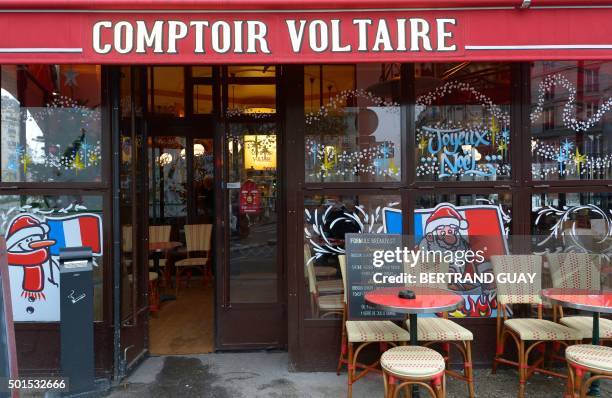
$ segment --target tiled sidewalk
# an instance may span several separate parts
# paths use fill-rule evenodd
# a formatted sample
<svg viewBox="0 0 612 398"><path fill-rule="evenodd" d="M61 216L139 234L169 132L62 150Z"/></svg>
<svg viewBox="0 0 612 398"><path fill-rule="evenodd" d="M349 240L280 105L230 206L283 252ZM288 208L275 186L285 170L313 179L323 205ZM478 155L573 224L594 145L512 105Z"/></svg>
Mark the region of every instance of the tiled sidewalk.
<svg viewBox="0 0 612 398"><path fill-rule="evenodd" d="M286 353L258 353L214 354L195 356L152 357L146 360L121 386L114 389L110 397L191 397L224 398L270 397L277 398L315 398L346 397L346 372L338 376L334 373L300 373L288 371L288 357ZM518 378L515 370L500 366L497 375L491 375L489 369L476 369L476 393L478 397L512 398L516 397L518 388ZM564 383L558 379L536 374L528 383L526 390L526 398L554 398L563 396ZM382 379L377 375L370 375L354 384L354 398L369 398L382 397L383 393ZM447 379L448 398L468 397L465 383L451 379ZM603 382L601 397L612 397L612 383Z"/></svg>

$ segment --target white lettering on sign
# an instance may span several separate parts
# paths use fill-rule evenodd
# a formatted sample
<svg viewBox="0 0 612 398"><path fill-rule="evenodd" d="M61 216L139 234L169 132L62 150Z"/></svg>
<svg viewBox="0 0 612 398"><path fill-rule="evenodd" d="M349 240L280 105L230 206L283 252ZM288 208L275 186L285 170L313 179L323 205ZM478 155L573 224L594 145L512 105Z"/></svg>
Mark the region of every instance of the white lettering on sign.
<svg viewBox="0 0 612 398"><path fill-rule="evenodd" d="M133 21L97 21L92 28L92 49L99 54L107 54L111 53L128 54L134 52L138 54L177 54L181 52L192 52L196 54L214 53L219 54L272 54L268 38L269 27L264 22L256 20L211 21L205 20L183 21L179 20ZM274 35L287 35L287 41L276 39L277 46L289 42L292 52L298 54L308 50L314 53L383 52L442 52L457 51L457 44L453 43L454 29L458 26L455 18L440 18L429 20L422 18L377 19L363 18L355 18L344 23L339 19L289 19L285 20L286 30L274 29Z"/></svg>

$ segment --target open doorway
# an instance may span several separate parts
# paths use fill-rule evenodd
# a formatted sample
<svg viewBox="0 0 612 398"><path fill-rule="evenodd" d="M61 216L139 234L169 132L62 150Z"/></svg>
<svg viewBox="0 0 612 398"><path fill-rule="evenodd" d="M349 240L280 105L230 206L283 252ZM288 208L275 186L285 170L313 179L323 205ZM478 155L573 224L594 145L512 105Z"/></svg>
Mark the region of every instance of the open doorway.
<svg viewBox="0 0 612 398"><path fill-rule="evenodd" d="M283 136L277 111L279 69L273 66L254 66L162 66L122 68L122 76L129 76L128 71L139 73L137 79L122 78L121 93L130 92L132 99L121 96L121 104L131 104L121 119L122 139L122 205L121 224L124 229L122 271L122 302L126 309L122 337L123 347L135 347L135 338L148 334L148 349L154 355L200 354L220 350L286 347L286 298L284 285L285 265L280 259L283 254L282 170L281 159Z"/></svg>
<svg viewBox="0 0 612 398"><path fill-rule="evenodd" d="M147 71L148 126L146 173L148 201L149 267L149 351L154 355L200 354L214 351L215 307L215 295L213 245L215 214L215 165L214 160L213 81L212 68L150 67Z"/></svg>

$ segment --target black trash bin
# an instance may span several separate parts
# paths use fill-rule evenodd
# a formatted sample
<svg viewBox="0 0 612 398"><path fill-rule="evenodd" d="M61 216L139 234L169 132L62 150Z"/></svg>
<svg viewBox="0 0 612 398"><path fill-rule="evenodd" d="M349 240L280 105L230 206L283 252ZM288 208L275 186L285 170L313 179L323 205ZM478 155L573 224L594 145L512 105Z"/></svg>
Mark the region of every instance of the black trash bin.
<svg viewBox="0 0 612 398"><path fill-rule="evenodd" d="M60 308L61 364L62 376L68 380L69 391L63 395L71 395L94 390L94 359L93 310L93 279L92 274L93 268L92 249L88 247L61 248L59 257L60 267Z"/></svg>

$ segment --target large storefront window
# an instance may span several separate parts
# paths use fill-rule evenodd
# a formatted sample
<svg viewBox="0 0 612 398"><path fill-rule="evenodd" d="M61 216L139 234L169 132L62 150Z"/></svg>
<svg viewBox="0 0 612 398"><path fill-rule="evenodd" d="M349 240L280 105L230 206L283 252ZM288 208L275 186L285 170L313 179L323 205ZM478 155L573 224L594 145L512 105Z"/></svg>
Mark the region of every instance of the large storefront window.
<svg viewBox="0 0 612 398"><path fill-rule="evenodd" d="M499 63L472 63L467 62L459 64L429 63L415 64L415 136L416 140L414 144L416 176L419 181L490 181L508 179L511 174L510 160L511 116L510 108L511 100L511 92L510 65Z"/></svg>
<svg viewBox="0 0 612 398"><path fill-rule="evenodd" d="M400 68L398 64L383 64L379 65L327 65L305 66L304 71L305 138L305 182L370 182L399 181L401 177L401 115L399 103L400 83Z"/></svg>
<svg viewBox="0 0 612 398"><path fill-rule="evenodd" d="M309 307L305 309L305 318L335 318L341 316L343 307L342 300L343 290L339 265L337 256L345 253L345 233L401 233L401 216L399 222L397 215L401 213L401 199L399 195L360 194L358 195L313 195L304 197L304 279L307 285L305 291L310 298L303 301Z"/></svg>
<svg viewBox="0 0 612 398"><path fill-rule="evenodd" d="M538 237L538 242L541 250L558 251L558 247L566 251L591 252L597 252L609 255L612 249L611 241L612 227L612 194L608 192L563 192L557 193L544 192L531 194L531 230L533 235Z"/></svg>
<svg viewBox="0 0 612 398"><path fill-rule="evenodd" d="M531 105L529 117L531 132L532 178L536 180L591 180L612 179L612 117L610 111L612 100L610 93L612 89L612 63L597 61L547 61L531 63Z"/></svg>
<svg viewBox="0 0 612 398"><path fill-rule="evenodd" d="M76 65L4 65L1 69L1 123L0 146L0 182L100 182L102 166L101 79L100 66Z"/></svg>
<svg viewBox="0 0 612 398"><path fill-rule="evenodd" d="M59 301L59 250L71 244L75 246L91 246L94 256L94 319L100 321L103 317L103 265L104 259L102 223L103 219L103 199L101 195L2 195L0 199L0 233L6 238L14 321L39 321L52 322L60 320ZM23 259L27 256L32 257L31 263L25 264ZM18 262L12 263L13 255L20 257ZM40 241L33 250L31 241Z"/></svg>

